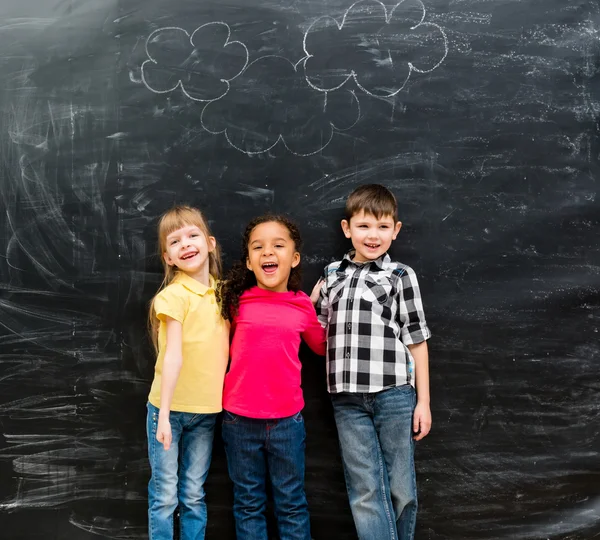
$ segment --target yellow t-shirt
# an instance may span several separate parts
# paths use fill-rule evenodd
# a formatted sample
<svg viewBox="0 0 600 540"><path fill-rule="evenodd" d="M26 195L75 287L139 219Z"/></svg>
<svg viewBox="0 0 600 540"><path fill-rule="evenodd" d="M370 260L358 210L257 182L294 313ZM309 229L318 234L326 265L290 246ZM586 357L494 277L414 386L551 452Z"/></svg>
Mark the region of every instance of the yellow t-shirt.
<svg viewBox="0 0 600 540"><path fill-rule="evenodd" d="M224 377L228 361L229 347L229 324L221 317L219 307L215 295L215 281L211 275L209 288L182 272L178 272L174 280L155 297L154 304L154 312L160 322L158 337L158 346L159 352L155 368L155 374L149 397L150 404L160 408L161 381L166 344L166 315L182 323L182 331L183 345L182 350L183 362L172 400L171 410L176 412L199 413L216 413L222 411L222 394Z"/></svg>

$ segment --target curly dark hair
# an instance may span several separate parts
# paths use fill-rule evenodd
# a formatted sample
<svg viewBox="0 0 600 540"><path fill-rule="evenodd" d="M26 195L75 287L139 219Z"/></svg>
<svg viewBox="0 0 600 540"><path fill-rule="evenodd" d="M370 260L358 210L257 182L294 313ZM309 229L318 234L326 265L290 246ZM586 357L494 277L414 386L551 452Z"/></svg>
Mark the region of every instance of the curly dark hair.
<svg viewBox="0 0 600 540"><path fill-rule="evenodd" d="M223 319L230 320L238 313L240 297L244 292L257 284L256 278L253 272L247 268L246 262L249 256L249 251L248 247L251 234L258 225L271 222L279 223L288 229L291 238L294 243L296 251L300 253L302 248L302 241L299 230L296 224L285 216L267 214L255 218L248 223L242 238L242 254L240 260L236 262L217 288L217 298L220 302ZM288 290L296 292L301 289L301 262L296 267L291 269L288 284Z"/></svg>

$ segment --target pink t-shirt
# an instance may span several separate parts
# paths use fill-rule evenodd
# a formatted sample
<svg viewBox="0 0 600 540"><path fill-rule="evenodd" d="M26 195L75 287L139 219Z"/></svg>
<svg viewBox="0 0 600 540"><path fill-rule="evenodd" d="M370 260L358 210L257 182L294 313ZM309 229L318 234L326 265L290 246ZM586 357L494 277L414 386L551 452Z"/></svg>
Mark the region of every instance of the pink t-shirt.
<svg viewBox="0 0 600 540"><path fill-rule="evenodd" d="M326 335L318 320L310 298L303 292L276 292L262 289L256 286L241 294L239 311L232 324L233 339L230 347L231 363L224 382L223 407L230 412L252 418L281 418L294 415L303 409L304 403L301 385L301 364L298 353L302 337L311 349L317 354L324 355L326 348Z"/></svg>

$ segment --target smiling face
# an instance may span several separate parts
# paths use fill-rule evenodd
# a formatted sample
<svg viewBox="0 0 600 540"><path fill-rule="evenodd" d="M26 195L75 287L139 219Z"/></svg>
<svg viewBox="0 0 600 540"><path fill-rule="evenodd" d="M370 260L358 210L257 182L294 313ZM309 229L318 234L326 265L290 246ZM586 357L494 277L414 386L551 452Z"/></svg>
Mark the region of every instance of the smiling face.
<svg viewBox="0 0 600 540"><path fill-rule="evenodd" d="M350 239L356 252L353 260L360 263L375 260L381 256L389 250L392 241L396 239L401 227L401 222L394 222L394 218L389 215L383 215L378 219L372 214L366 213L362 210L351 218L349 222L343 219L341 223L345 236Z"/></svg>
<svg viewBox="0 0 600 540"><path fill-rule="evenodd" d="M248 256L246 262L247 268L254 273L259 288L278 292L284 292L288 290L288 282L291 270L300 264L300 256L287 228L281 223L270 221L257 225L251 232L248 243Z"/></svg>
<svg viewBox="0 0 600 540"><path fill-rule="evenodd" d="M176 230L167 235L165 243L163 256L166 263L170 266L175 266L180 270L206 284L208 284L209 261L209 253L215 249L216 243L215 238L211 236L207 237L201 229L194 225L187 225Z"/></svg>

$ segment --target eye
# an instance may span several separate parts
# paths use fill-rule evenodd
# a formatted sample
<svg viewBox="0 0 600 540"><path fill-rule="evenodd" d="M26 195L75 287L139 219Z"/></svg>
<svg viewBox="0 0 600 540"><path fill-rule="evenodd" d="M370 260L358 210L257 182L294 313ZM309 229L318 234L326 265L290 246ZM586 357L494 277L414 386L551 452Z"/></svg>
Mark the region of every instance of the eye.
<svg viewBox="0 0 600 540"><path fill-rule="evenodd" d="M281 244L276 244L275 247L278 248L284 248L285 246Z"/></svg>
<svg viewBox="0 0 600 540"><path fill-rule="evenodd" d="M200 236L199 235L198 233L197 233L193 233L189 236L193 238Z"/></svg>
<svg viewBox="0 0 600 540"><path fill-rule="evenodd" d="M174 245L179 241L177 240L172 240L170 243L170 245Z"/></svg>
<svg viewBox="0 0 600 540"><path fill-rule="evenodd" d="M381 225L381 228L383 229L387 229L390 227L387 225Z"/></svg>
<svg viewBox="0 0 600 540"><path fill-rule="evenodd" d="M255 246L252 248L254 251L259 250L263 247L256 245L258 246Z"/></svg>

